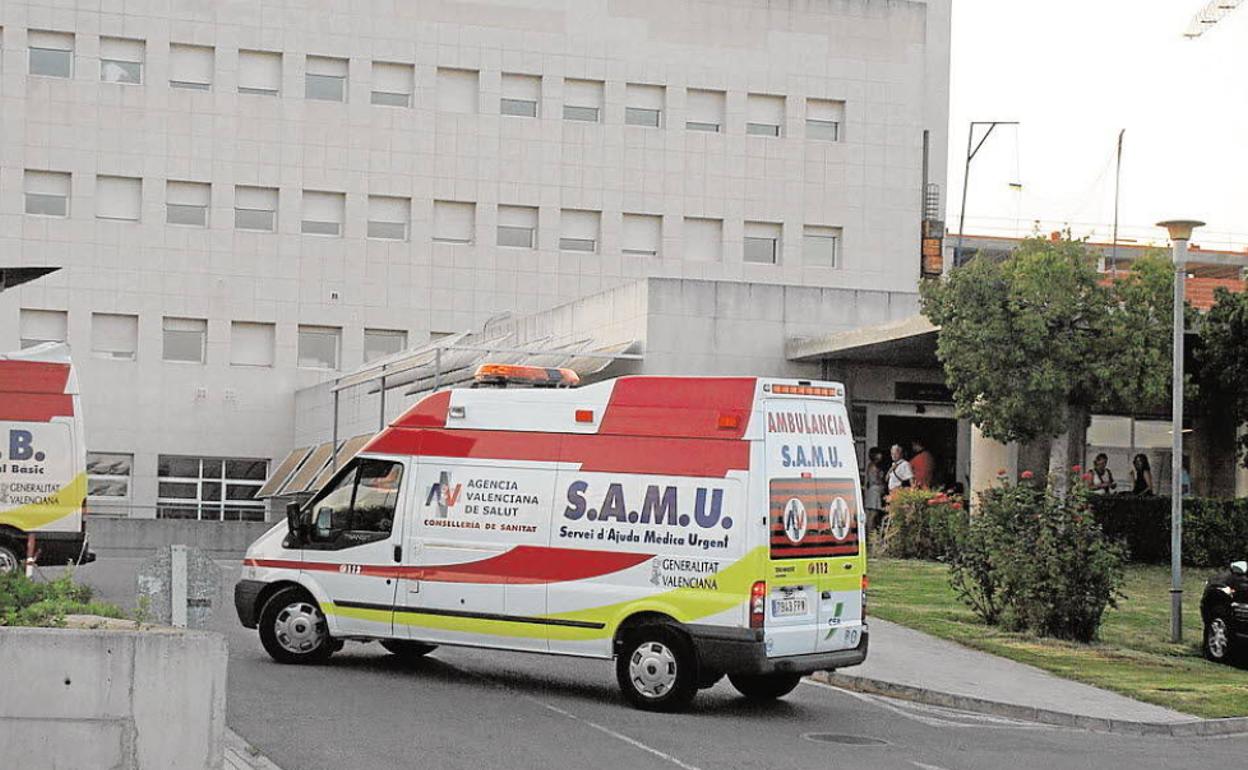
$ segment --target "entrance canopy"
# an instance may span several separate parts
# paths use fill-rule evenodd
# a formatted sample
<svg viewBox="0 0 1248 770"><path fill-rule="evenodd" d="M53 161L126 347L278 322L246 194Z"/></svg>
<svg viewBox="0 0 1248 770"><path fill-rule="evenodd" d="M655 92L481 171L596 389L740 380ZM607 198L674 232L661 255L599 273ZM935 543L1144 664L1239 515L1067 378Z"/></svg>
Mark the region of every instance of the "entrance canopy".
<svg viewBox="0 0 1248 770"><path fill-rule="evenodd" d="M792 361L809 362L827 360L882 364L909 367L937 367L936 345L939 328L920 315L892 322L810 338L790 339L786 345L786 357Z"/></svg>

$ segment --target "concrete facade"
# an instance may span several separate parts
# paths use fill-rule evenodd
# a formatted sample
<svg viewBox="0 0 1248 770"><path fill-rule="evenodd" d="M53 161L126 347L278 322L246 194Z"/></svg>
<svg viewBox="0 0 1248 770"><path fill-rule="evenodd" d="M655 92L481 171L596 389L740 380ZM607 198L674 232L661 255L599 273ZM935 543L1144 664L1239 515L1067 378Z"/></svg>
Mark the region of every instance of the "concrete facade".
<svg viewBox="0 0 1248 770"><path fill-rule="evenodd" d="M943 182L948 137L949 0L676 0L664 4L558 0L339 4L309 0L274 8L216 2L175 6L17 0L0 5L0 255L18 265L60 265L62 271L0 296L0 349L17 348L32 327L69 337L81 375L89 449L133 457L127 493L115 509L150 518L158 500L157 459L161 455L276 461L297 433L294 394L364 362L366 330L397 333L395 344L418 345L441 334L474 328L501 311L530 315L646 276L905 293L918 282L922 131L931 130L931 180ZM168 337L203 328L202 362L168 361ZM300 326L328 333L330 365L300 362ZM819 266L805 235L839 236L836 266ZM597 99L595 121L565 119L566 113ZM774 264L754 263L759 245L774 237ZM499 247L504 235L531 239L532 248ZM252 230L257 217L275 219L272 232Z"/></svg>
<svg viewBox="0 0 1248 770"><path fill-rule="evenodd" d="M215 633L199 632L6 628L0 631L0 665L8 672L21 672L20 697L6 697L0 704L0 743L4 748L6 767L78 768L82 770L167 770L171 768L214 770L222 767L225 718L227 648L224 637Z"/></svg>

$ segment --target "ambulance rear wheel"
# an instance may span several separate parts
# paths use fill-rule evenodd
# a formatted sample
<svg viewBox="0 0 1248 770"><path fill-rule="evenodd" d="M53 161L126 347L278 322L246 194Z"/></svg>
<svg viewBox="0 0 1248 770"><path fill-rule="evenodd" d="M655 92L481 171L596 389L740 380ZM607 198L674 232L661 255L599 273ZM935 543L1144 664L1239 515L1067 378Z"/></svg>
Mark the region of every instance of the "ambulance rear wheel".
<svg viewBox="0 0 1248 770"><path fill-rule="evenodd" d="M270 656L277 662L287 664L300 664L321 663L328 659L335 649L334 641L328 632L327 622L317 603L302 589L291 587L276 592L265 604L261 612L258 625L262 644Z"/></svg>
<svg viewBox="0 0 1248 770"><path fill-rule="evenodd" d="M22 560L15 549L4 543L0 543L0 574L7 574L15 572L19 570Z"/></svg>
<svg viewBox="0 0 1248 770"><path fill-rule="evenodd" d="M381 646L386 650L406 662L414 661L424 657L437 648L437 646L414 641L404 640L387 639L380 642Z"/></svg>
<svg viewBox="0 0 1248 770"><path fill-rule="evenodd" d="M618 684L626 699L634 706L644 710L668 712L682 710L690 704L698 690L699 676L696 657L692 646L685 636L670 626L652 625L632 630L625 639L616 662Z"/></svg>
<svg viewBox="0 0 1248 770"><path fill-rule="evenodd" d="M729 675L730 681L740 694L749 700L756 701L774 700L782 697L793 691L801 681L801 675L781 673L760 675L734 674Z"/></svg>

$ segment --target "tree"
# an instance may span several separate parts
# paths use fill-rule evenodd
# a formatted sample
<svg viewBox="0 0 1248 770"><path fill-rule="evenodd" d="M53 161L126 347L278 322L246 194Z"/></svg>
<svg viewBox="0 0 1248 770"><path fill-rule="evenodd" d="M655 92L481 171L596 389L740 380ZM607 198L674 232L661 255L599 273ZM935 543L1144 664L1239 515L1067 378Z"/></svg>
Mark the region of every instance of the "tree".
<svg viewBox="0 0 1248 770"><path fill-rule="evenodd" d="M1050 451L1050 478L1059 489L1064 489L1070 466L1081 459L1091 409L1098 407L1139 411L1163 405L1169 391L1170 323L1172 280L1166 260L1151 254L1135 261L1129 273L1106 286L1082 242L1027 238L1006 260L998 261L980 257L951 273L946 280L929 282L922 287L922 310L941 329L936 349L960 415L969 419L989 437L1004 442L1053 438Z"/></svg>
<svg viewBox="0 0 1248 770"><path fill-rule="evenodd" d="M1236 426L1248 423L1248 293L1232 293L1220 287L1215 293L1215 304L1202 319L1199 332L1199 342L1195 351L1201 399L1207 409ZM1248 467L1248 434L1237 437L1238 453L1244 464Z"/></svg>

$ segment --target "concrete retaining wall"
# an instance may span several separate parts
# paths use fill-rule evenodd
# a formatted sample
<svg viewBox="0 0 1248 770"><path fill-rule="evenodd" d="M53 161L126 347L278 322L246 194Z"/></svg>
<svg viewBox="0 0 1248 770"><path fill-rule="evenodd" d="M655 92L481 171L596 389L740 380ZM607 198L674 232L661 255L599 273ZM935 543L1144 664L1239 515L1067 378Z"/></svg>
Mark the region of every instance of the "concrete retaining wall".
<svg viewBox="0 0 1248 770"><path fill-rule="evenodd" d="M205 632L153 632L17 628L0 629L0 731L4 767L55 770L144 770L221 769L223 762L227 651L223 635Z"/></svg>
<svg viewBox="0 0 1248 770"><path fill-rule="evenodd" d="M152 554L173 544L182 544L202 550L211 557L240 557L254 540L274 526L274 522L215 522L151 519L113 519L87 517L87 529L91 550L102 556L139 556Z"/></svg>

